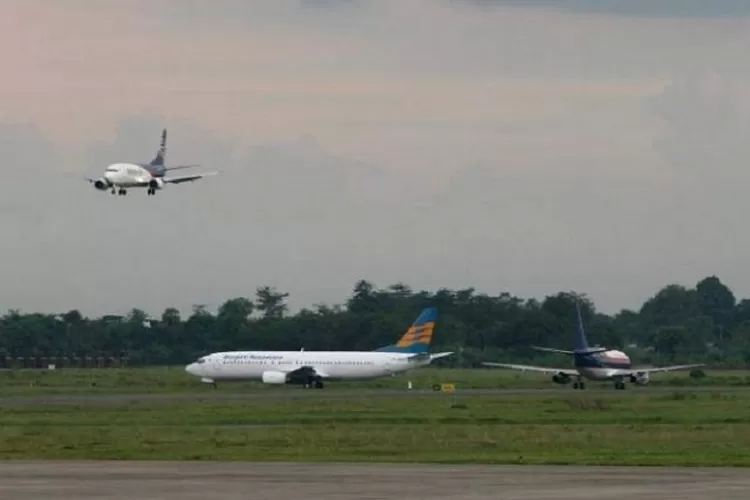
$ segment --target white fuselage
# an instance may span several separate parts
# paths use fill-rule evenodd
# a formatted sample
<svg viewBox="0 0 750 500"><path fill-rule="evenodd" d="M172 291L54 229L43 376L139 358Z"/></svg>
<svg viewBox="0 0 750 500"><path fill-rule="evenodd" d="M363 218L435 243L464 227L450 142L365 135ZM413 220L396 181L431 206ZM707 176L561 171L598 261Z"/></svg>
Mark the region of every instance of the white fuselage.
<svg viewBox="0 0 750 500"><path fill-rule="evenodd" d="M138 187L145 187L154 178L151 173L140 165L129 163L118 163L107 166L103 177L112 185L119 188Z"/></svg>
<svg viewBox="0 0 750 500"><path fill-rule="evenodd" d="M429 356L415 360L413 354L393 352L307 351L236 351L216 353L204 357L186 367L186 371L192 375L208 380L262 380L264 372L292 372L304 367L312 368L326 380L364 380L391 375L429 364L431 360Z"/></svg>

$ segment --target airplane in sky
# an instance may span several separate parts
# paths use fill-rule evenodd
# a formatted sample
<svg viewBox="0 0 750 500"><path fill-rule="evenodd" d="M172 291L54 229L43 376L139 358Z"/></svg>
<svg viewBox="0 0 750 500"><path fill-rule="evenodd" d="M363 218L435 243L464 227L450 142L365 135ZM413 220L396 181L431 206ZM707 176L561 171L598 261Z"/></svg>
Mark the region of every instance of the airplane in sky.
<svg viewBox="0 0 750 500"><path fill-rule="evenodd" d="M240 351L213 353L202 357L185 367L186 372L215 387L217 381L241 380L257 380L267 384L298 384L308 388L323 388L326 381L349 380L367 380L392 375L430 364L433 360L454 354L450 352L430 354L429 349L437 319L437 308L426 308L396 344L382 347L373 351Z"/></svg>
<svg viewBox="0 0 750 500"><path fill-rule="evenodd" d="M110 190L111 194L126 195L128 188L147 188L148 196L155 195L157 190L161 190L168 184L179 184L185 182L193 181L218 174L216 172L179 176L168 176L167 172L195 167L199 165L183 165L167 167L165 163L167 134L167 130L163 129L160 147L154 159L149 163L132 163L124 162L111 164L106 167L103 176L95 179L87 178L89 182L93 184L96 189L104 191Z"/></svg>
<svg viewBox="0 0 750 500"><path fill-rule="evenodd" d="M552 380L556 383L564 385L570 383L574 377L573 389L585 389L584 378L593 381L613 381L615 389L624 390L626 380L643 387L649 383L651 373L681 370L704 366L704 364L677 365L662 367L632 367L630 358L623 352L598 346L590 347L585 334L578 304L576 302L576 311L578 324L574 334L574 350L570 351L550 348L531 346L537 350L565 354L573 356L574 368L570 369L486 362L482 365L525 371L530 371L553 374Z"/></svg>

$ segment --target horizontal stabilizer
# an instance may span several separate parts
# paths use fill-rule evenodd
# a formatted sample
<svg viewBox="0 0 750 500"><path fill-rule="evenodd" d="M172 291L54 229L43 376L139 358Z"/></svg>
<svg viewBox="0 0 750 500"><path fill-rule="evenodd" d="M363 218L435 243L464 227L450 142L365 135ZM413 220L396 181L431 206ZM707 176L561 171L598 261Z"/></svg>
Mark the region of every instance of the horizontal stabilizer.
<svg viewBox="0 0 750 500"><path fill-rule="evenodd" d="M165 167L164 170L167 171L177 170L190 168L194 168L200 166L200 164L192 164L190 165L181 165L169 167Z"/></svg>
<svg viewBox="0 0 750 500"><path fill-rule="evenodd" d="M531 346L532 349L545 352L549 352L556 353L572 355L575 354L575 351L565 350L543 347L535 346Z"/></svg>
<svg viewBox="0 0 750 500"><path fill-rule="evenodd" d="M431 361L437 359L449 356L455 353L452 352L442 352L438 353L430 354L430 359Z"/></svg>
<svg viewBox="0 0 750 500"><path fill-rule="evenodd" d="M177 184L185 182L190 182L212 176L218 175L218 171L198 174L174 177L164 177L163 180L166 183Z"/></svg>
<svg viewBox="0 0 750 500"><path fill-rule="evenodd" d="M589 348L578 350L572 350L574 351L550 348L535 346L530 346L534 349L539 351L555 353L571 355L588 355L602 353L607 351L607 348Z"/></svg>

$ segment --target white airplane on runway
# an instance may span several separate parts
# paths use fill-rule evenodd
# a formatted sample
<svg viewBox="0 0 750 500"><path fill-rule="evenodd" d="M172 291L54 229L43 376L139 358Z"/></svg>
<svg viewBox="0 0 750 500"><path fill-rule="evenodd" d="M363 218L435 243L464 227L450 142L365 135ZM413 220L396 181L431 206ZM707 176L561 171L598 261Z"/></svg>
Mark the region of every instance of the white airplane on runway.
<svg viewBox="0 0 750 500"><path fill-rule="evenodd" d="M176 184L193 181L218 174L214 172L173 177L165 175L170 171L195 167L198 165L183 165L169 167L165 166L167 132L165 128L162 133L161 144L156 156L150 163L129 163L125 162L111 164L106 167L104 175L98 179L86 178L98 190L110 190L111 194L126 195L128 188L147 188L147 195L155 195L157 190L161 190L168 184Z"/></svg>
<svg viewBox="0 0 750 500"><path fill-rule="evenodd" d="M448 352L432 354L428 352L437 318L437 308L428 308L423 311L397 344L383 347L373 351L246 351L220 352L207 355L186 366L187 373L200 378L202 382L216 386L216 381L243 380L257 380L267 384L300 384L306 387L324 388L324 380L365 380L392 375L429 364L434 360L454 353Z"/></svg>

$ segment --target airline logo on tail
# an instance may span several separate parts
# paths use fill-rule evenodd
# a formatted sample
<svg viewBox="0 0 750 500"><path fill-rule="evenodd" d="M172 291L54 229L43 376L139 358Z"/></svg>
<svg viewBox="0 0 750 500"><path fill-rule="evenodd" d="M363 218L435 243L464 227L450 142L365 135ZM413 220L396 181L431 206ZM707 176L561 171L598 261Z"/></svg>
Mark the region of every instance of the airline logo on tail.
<svg viewBox="0 0 750 500"><path fill-rule="evenodd" d="M427 353L431 342L437 319L437 309L433 307L425 309L396 344L377 349L379 351L394 352L417 353Z"/></svg>

